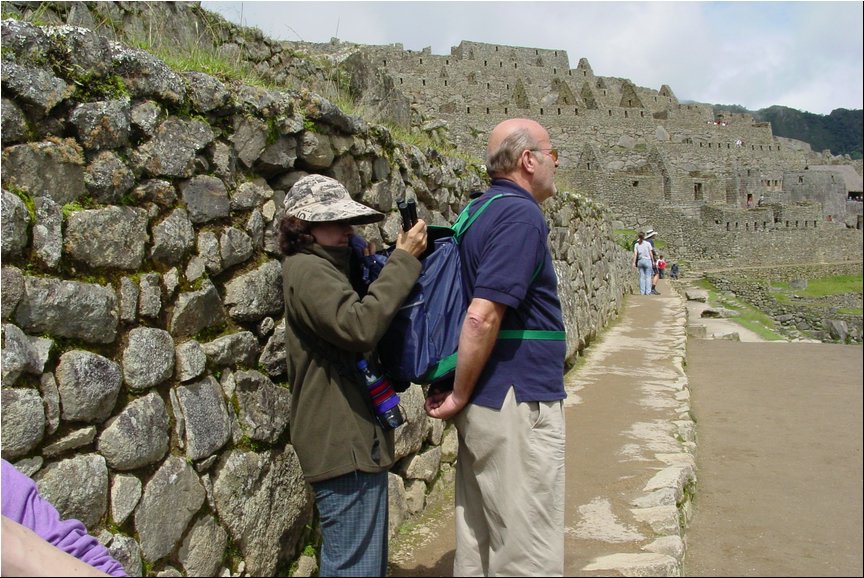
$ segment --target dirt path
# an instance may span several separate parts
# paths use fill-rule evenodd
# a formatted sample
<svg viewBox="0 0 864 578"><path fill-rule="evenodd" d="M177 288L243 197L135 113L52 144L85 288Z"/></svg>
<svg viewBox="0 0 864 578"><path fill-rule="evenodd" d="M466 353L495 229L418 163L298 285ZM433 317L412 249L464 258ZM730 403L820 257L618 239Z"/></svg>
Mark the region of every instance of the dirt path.
<svg viewBox="0 0 864 578"><path fill-rule="evenodd" d="M862 576L862 346L814 343L740 343L711 340L689 340L687 356L693 414L697 422L699 487L694 502L694 517L687 531L686 576Z"/></svg>
<svg viewBox="0 0 864 578"><path fill-rule="evenodd" d="M745 576L862 575L862 347L813 343L739 342L685 337L685 301L661 280L661 297L631 296L621 319L590 347L584 363L568 376L567 436L567 523L565 574L573 576L608 575L710 575ZM669 464L660 462L674 454L667 434L678 419L683 390L670 398L665 391L683 379L689 382L685 405L696 421L697 489L686 537L687 551L683 566L667 563L675 542L658 555L655 528L632 514L648 479ZM452 496L448 497L392 545L392 576L451 576L453 555ZM678 366L686 343L686 378ZM717 328L718 336L734 331L734 326ZM641 566L626 567L624 562L638 559Z"/></svg>

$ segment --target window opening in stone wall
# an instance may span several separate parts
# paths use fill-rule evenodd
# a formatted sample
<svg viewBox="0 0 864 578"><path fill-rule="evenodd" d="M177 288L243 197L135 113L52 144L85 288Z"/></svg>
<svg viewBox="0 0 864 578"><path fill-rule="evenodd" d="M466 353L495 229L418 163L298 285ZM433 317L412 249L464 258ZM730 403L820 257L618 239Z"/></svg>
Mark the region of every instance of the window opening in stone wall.
<svg viewBox="0 0 864 578"><path fill-rule="evenodd" d="M499 68L503 68L503 61L499 61Z"/></svg>
<svg viewBox="0 0 864 578"><path fill-rule="evenodd" d="M628 116L628 112L626 109L624 112L624 117L626 118L630 117Z"/></svg>
<svg viewBox="0 0 864 578"><path fill-rule="evenodd" d="M518 68L518 63L514 63L514 69Z"/></svg>
<svg viewBox="0 0 864 578"><path fill-rule="evenodd" d="M797 219L795 222L795 227L798 228L799 226L799 222Z"/></svg>
<svg viewBox="0 0 864 578"><path fill-rule="evenodd" d="M764 221L762 222L763 226L763 230L766 230L767 228L767 221Z"/></svg>
<svg viewBox="0 0 864 578"><path fill-rule="evenodd" d="M607 91L605 89L603 92L604 97L605 96L607 95Z"/></svg>
<svg viewBox="0 0 864 578"><path fill-rule="evenodd" d="M383 67L385 67L386 69L387 63L385 58L383 61Z"/></svg>
<svg viewBox="0 0 864 578"><path fill-rule="evenodd" d="M726 230L729 231L730 229L730 223L728 222L726 222Z"/></svg>
<svg viewBox="0 0 864 578"><path fill-rule="evenodd" d="M484 67L487 66L487 62L488 61L484 60Z"/></svg>
<svg viewBox="0 0 864 578"><path fill-rule="evenodd" d="M421 58L420 57L419 62L422 66L423 62L423 59Z"/></svg>
<svg viewBox="0 0 864 578"><path fill-rule="evenodd" d="M510 83L506 84L506 90L509 90L509 84Z"/></svg>
<svg viewBox="0 0 864 578"><path fill-rule="evenodd" d="M694 200L703 200L703 187L702 183L694 183Z"/></svg>
<svg viewBox="0 0 864 578"><path fill-rule="evenodd" d="M789 228L789 222L788 219L785 223L786 228Z"/></svg>
<svg viewBox="0 0 864 578"><path fill-rule="evenodd" d="M490 85L491 84L487 82L486 84L486 88L489 89L491 88Z"/></svg>
<svg viewBox="0 0 864 578"><path fill-rule="evenodd" d="M559 107L557 110L557 113L560 117L561 113L561 109Z"/></svg>
<svg viewBox="0 0 864 578"><path fill-rule="evenodd" d="M583 77L587 76L587 71L583 71Z"/></svg>
<svg viewBox="0 0 864 578"><path fill-rule="evenodd" d="M535 49L535 55L539 55L539 50L537 49Z"/></svg>
<svg viewBox="0 0 864 578"><path fill-rule="evenodd" d="M490 110L487 106L486 111L487 116L490 112Z"/></svg>
<svg viewBox="0 0 864 578"><path fill-rule="evenodd" d="M634 180L633 182L632 180L632 186L634 187L638 187L639 182L638 180Z"/></svg>
<svg viewBox="0 0 864 578"><path fill-rule="evenodd" d="M751 175L751 169L747 169L747 176L750 177Z"/></svg>
<svg viewBox="0 0 864 578"><path fill-rule="evenodd" d="M612 115L612 111L610 110L612 109L608 110L608 113L611 118Z"/></svg>
<svg viewBox="0 0 864 578"><path fill-rule="evenodd" d="M422 86L425 86L426 84L426 80L424 79L422 79Z"/></svg>
<svg viewBox="0 0 864 578"><path fill-rule="evenodd" d="M745 224L745 230L749 231L749 222L748 222L746 223Z"/></svg>
<svg viewBox="0 0 864 578"><path fill-rule="evenodd" d="M446 59L445 62L445 64L449 65L449 59Z"/></svg>
<svg viewBox="0 0 864 578"><path fill-rule="evenodd" d="M591 165L589 161L587 164L587 170L591 170Z"/></svg>
<svg viewBox="0 0 864 578"><path fill-rule="evenodd" d="M445 88L448 84L448 82L446 79L444 82L444 83Z"/></svg>
<svg viewBox="0 0 864 578"><path fill-rule="evenodd" d="M557 68L553 67L553 75L557 74Z"/></svg>
<svg viewBox="0 0 864 578"><path fill-rule="evenodd" d="M400 77L399 81L401 85L403 82L403 78Z"/></svg>
<svg viewBox="0 0 864 578"><path fill-rule="evenodd" d="M554 53L554 56L558 57L556 56L558 56L557 49Z"/></svg>
<svg viewBox="0 0 864 578"><path fill-rule="evenodd" d="M540 115L543 115L544 113L544 112L543 108L540 108Z"/></svg>
<svg viewBox="0 0 864 578"><path fill-rule="evenodd" d="M730 144L728 142L726 145L727 150L728 149L730 148Z"/></svg>
<svg viewBox="0 0 864 578"><path fill-rule="evenodd" d="M656 97L652 97L654 98L654 102L657 102L657 97L655 96Z"/></svg>
<svg viewBox="0 0 864 578"><path fill-rule="evenodd" d="M505 115L508 114L508 109L506 106L504 109L504 113Z"/></svg>
<svg viewBox="0 0 864 578"><path fill-rule="evenodd" d="M471 110L470 111L470 107L471 106L467 107L467 113L470 114Z"/></svg>
<svg viewBox="0 0 864 578"><path fill-rule="evenodd" d="M579 114L578 108L574 108L574 114L577 115Z"/></svg>
<svg viewBox="0 0 864 578"><path fill-rule="evenodd" d="M643 118L644 118L644 111L640 111L640 117Z"/></svg>
<svg viewBox="0 0 864 578"><path fill-rule="evenodd" d="M498 53L499 48L497 45L495 48L496 53L497 51Z"/></svg>

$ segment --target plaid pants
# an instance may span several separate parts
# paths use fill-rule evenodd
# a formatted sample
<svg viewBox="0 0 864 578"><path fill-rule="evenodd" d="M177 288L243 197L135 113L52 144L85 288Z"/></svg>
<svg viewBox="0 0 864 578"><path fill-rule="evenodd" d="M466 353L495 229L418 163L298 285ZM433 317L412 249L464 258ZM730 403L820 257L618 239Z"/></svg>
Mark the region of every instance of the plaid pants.
<svg viewBox="0 0 864 578"><path fill-rule="evenodd" d="M388 472L370 473L356 471L345 475L312 484L316 497L323 537L319 576L386 576L388 557Z"/></svg>

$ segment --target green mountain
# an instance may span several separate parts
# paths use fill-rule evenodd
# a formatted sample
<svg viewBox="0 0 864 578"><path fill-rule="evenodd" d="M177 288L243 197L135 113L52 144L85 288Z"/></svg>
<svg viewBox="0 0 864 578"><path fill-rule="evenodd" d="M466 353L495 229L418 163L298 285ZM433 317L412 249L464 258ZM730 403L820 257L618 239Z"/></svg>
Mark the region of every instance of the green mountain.
<svg viewBox="0 0 864 578"><path fill-rule="evenodd" d="M835 109L828 115L821 115L802 111L782 106L774 106L756 111L750 111L739 105L720 105L714 104L714 114L725 112L750 113L756 121L770 122L775 136L797 139L808 143L814 151L819 152L828 149L835 155L849 154L852 159L861 159L864 137L864 110Z"/></svg>

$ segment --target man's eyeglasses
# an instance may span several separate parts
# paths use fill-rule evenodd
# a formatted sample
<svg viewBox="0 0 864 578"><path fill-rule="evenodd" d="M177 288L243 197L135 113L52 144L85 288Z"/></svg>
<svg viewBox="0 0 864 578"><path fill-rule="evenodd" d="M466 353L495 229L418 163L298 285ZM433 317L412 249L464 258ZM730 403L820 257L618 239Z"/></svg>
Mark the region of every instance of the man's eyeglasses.
<svg viewBox="0 0 864 578"><path fill-rule="evenodd" d="M552 158L554 162L558 162L558 150L555 148L550 148L548 149L529 149L530 151L535 152L543 152L548 154Z"/></svg>

